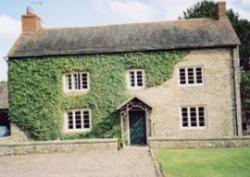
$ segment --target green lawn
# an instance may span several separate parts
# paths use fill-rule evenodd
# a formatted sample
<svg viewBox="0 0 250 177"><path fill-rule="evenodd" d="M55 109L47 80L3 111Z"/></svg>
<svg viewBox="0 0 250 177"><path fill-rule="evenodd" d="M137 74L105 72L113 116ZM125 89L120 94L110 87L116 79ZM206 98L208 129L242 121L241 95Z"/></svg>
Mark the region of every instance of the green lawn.
<svg viewBox="0 0 250 177"><path fill-rule="evenodd" d="M165 176L170 177L250 177L250 148L230 148L226 149L180 149L176 150L168 149L162 149L158 150L157 155L161 165L162 169L164 172Z"/></svg>

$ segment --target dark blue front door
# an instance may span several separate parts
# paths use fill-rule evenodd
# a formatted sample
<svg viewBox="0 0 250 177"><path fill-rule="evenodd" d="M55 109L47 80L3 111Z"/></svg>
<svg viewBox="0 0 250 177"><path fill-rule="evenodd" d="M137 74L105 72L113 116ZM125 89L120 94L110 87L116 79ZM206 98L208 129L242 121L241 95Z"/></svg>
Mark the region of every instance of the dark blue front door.
<svg viewBox="0 0 250 177"><path fill-rule="evenodd" d="M145 115L145 111L141 111L143 110L139 111L129 111L129 119L130 137L130 144L135 144L142 145L146 144L146 128Z"/></svg>

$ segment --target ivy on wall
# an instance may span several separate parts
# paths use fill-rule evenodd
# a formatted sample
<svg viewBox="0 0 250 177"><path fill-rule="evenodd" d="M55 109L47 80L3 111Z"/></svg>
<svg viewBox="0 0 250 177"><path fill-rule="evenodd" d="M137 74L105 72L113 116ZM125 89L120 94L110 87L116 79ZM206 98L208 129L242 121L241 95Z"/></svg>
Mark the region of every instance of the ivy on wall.
<svg viewBox="0 0 250 177"><path fill-rule="evenodd" d="M146 74L146 83L147 87L159 85L171 77L175 64L182 59L188 53L185 51L174 51L170 52L159 52L135 53L96 55L53 57L17 60L9 60L9 112L11 121L30 134L34 140L67 139L93 137L97 138L110 137L120 137L120 123L119 114L116 110L117 106L124 101L129 98L129 93L126 88L125 74L128 69L144 69ZM89 108L92 110L92 131L87 133L63 133L63 114L66 109ZM71 71L86 71L90 73L90 91L86 93L69 93L65 94L63 91L63 74Z"/></svg>

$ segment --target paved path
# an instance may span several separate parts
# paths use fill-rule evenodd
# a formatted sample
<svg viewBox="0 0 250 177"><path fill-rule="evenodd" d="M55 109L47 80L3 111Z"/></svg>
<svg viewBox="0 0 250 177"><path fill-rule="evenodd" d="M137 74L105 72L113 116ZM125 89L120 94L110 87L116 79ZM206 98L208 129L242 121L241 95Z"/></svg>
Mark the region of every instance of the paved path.
<svg viewBox="0 0 250 177"><path fill-rule="evenodd" d="M129 147L119 151L115 151L76 153L36 154L16 156L2 157L0 159L0 177L156 177L156 175L152 160L147 147Z"/></svg>

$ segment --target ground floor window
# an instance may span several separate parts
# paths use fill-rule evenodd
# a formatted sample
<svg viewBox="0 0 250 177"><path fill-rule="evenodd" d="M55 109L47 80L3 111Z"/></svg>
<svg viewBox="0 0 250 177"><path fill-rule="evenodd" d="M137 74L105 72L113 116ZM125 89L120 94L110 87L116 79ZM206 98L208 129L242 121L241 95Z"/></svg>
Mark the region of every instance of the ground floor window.
<svg viewBox="0 0 250 177"><path fill-rule="evenodd" d="M184 128L194 128L205 127L205 108L202 106L191 106L189 107L182 107L181 110L181 126Z"/></svg>
<svg viewBox="0 0 250 177"><path fill-rule="evenodd" d="M65 126L65 131L89 131L91 128L91 113L90 109L81 109L77 110L70 110L66 112L65 113L65 122L64 120Z"/></svg>

